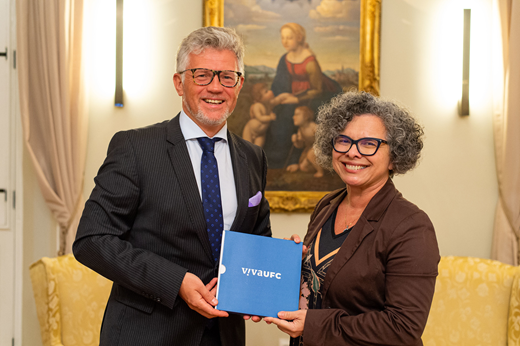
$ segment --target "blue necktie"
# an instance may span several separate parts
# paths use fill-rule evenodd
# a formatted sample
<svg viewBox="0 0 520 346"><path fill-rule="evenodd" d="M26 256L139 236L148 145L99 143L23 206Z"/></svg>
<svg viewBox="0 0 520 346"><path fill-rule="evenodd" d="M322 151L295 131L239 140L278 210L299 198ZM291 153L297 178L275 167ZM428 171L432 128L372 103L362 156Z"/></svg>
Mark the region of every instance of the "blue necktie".
<svg viewBox="0 0 520 346"><path fill-rule="evenodd" d="M215 138L211 139L206 137L197 138L197 139L203 151L201 162L201 177L202 199L205 217L207 225L207 230L211 246L212 253L216 262L219 263L220 254L221 240L223 228L223 220L221 199L217 161L214 155L214 148L215 142L221 140L221 138Z"/></svg>

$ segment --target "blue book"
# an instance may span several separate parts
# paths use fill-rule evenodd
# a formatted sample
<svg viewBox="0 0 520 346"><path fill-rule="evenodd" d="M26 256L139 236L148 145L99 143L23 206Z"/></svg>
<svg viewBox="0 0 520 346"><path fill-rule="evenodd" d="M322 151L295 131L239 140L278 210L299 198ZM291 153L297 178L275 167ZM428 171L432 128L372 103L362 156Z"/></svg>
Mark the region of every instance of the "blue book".
<svg viewBox="0 0 520 346"><path fill-rule="evenodd" d="M218 276L217 297L219 302L216 308L225 311L249 315L277 317L278 311L293 311L298 310L300 286L302 243L298 244L291 240L286 240L229 231L223 231L220 263Z"/></svg>

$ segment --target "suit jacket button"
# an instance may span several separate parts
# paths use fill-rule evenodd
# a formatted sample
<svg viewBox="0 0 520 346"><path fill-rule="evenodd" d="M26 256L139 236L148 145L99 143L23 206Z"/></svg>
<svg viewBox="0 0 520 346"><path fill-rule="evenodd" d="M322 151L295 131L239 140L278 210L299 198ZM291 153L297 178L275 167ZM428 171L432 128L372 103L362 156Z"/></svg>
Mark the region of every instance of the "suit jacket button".
<svg viewBox="0 0 520 346"><path fill-rule="evenodd" d="M161 298L158 297L154 300L156 300L156 302L161 302Z"/></svg>

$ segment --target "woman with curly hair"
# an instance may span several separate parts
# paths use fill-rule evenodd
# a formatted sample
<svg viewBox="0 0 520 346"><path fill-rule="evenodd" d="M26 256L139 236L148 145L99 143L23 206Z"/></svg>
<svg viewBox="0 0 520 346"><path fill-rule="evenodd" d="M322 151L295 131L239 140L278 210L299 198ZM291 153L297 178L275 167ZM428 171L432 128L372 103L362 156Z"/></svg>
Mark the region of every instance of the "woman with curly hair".
<svg viewBox="0 0 520 346"><path fill-rule="evenodd" d="M391 181L394 174L403 174L415 167L423 146L423 131L407 110L393 102L381 99L364 92L348 92L334 98L319 110L317 121L318 125L314 147L318 162L325 168L337 172L346 186L325 196L317 205L312 215L304 242L300 303L300 311L280 312L279 318L265 317L266 323L273 323L292 337L290 345L422 345L421 336L425 327L433 296L438 264L440 257L433 225L425 212L404 198Z"/></svg>

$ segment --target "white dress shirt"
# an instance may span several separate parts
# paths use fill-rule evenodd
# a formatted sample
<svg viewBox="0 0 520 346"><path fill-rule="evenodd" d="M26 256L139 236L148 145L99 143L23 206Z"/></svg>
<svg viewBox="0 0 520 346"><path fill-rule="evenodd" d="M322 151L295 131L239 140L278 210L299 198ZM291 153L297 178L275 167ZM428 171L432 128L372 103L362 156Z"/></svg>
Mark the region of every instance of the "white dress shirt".
<svg viewBox="0 0 520 346"><path fill-rule="evenodd" d="M214 154L217 161L220 184L222 206L223 212L224 230L230 230L232 224L236 215L237 205L237 200L234 176L227 134L227 122L223 127L213 138L217 137L223 139L215 143ZM199 196L202 196L201 181L201 159L203 151L197 139L200 137L208 137L198 125L181 110L179 117L181 131L185 139L199 191Z"/></svg>

